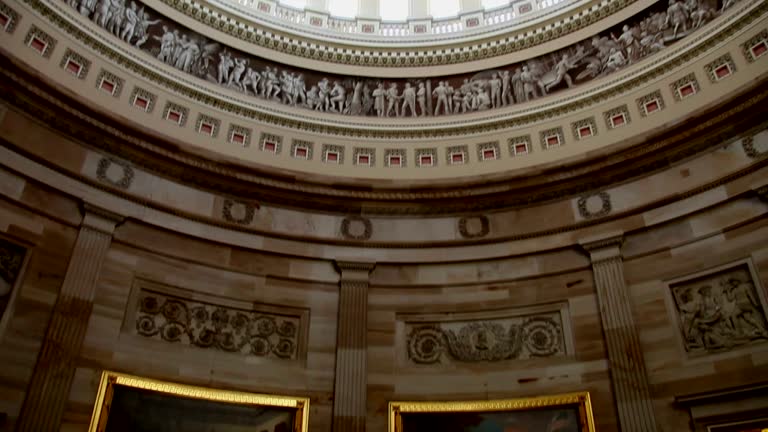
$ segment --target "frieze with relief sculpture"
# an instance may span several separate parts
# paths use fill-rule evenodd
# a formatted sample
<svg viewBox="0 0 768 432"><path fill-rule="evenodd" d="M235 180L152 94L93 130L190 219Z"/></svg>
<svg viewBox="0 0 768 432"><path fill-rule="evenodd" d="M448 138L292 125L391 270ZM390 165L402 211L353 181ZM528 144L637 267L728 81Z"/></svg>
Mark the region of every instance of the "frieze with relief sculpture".
<svg viewBox="0 0 768 432"><path fill-rule="evenodd" d="M622 69L682 39L711 20L732 4L734 0L672 0L667 4L655 4L626 22L593 37L552 53L508 66L476 73L444 77L385 80L381 79L319 74L313 71L285 67L226 47L161 16L142 3L131 0L67 0L70 6L116 37L179 70L215 84L255 97L309 110L355 116L402 117L444 116L502 108L540 98Z"/></svg>
<svg viewBox="0 0 768 432"><path fill-rule="evenodd" d="M500 319L457 322L439 322L408 325L407 342L407 354L410 361L417 364L435 364L455 362L494 362L506 360L565 356L566 350L561 313L552 313Z"/></svg>
<svg viewBox="0 0 768 432"><path fill-rule="evenodd" d="M135 331L140 335L152 339L239 354L293 360L298 359L298 345L301 320L300 316L288 316L241 309L193 301L152 291L141 290L135 320Z"/></svg>
<svg viewBox="0 0 768 432"><path fill-rule="evenodd" d="M692 355L696 355L730 350L749 344L768 342L768 325L764 303L752 273L748 265L744 263L709 274L670 284L671 295L684 345L685 351Z"/></svg>

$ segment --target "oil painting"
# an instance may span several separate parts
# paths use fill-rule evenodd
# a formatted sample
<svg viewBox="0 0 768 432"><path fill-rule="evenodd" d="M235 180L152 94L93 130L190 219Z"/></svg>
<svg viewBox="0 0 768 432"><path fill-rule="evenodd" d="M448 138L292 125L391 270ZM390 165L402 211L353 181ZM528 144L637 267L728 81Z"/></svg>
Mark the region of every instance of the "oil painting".
<svg viewBox="0 0 768 432"><path fill-rule="evenodd" d="M421 402L391 402L389 406L389 432L413 432L429 430L438 430L442 432L595 432L591 404L588 391L569 394L512 399L481 401Z"/></svg>
<svg viewBox="0 0 768 432"><path fill-rule="evenodd" d="M89 432L303 432L307 432L309 403L308 398L256 394L191 386L105 371L102 376Z"/></svg>

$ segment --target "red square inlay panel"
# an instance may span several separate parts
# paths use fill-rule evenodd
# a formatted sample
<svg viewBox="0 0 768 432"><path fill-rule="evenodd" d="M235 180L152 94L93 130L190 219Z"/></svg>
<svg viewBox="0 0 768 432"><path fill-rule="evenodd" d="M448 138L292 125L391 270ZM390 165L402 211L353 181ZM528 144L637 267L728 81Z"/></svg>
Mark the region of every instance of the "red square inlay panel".
<svg viewBox="0 0 768 432"><path fill-rule="evenodd" d="M308 151L306 147L296 147L295 150L295 156L299 158L306 158L308 154Z"/></svg>
<svg viewBox="0 0 768 432"><path fill-rule="evenodd" d="M338 162L339 158L339 157L338 153L334 152L327 152L326 155L326 161L331 162Z"/></svg>
<svg viewBox="0 0 768 432"><path fill-rule="evenodd" d="M730 75L731 73L730 67L726 64L723 64L715 69L715 74L718 79L724 78Z"/></svg>
<svg viewBox="0 0 768 432"><path fill-rule="evenodd" d="M72 73L77 76L80 72L82 68L82 66L78 63L71 59L67 61L66 66L66 70Z"/></svg>
<svg viewBox="0 0 768 432"><path fill-rule="evenodd" d="M238 144L243 144L245 141L245 135L240 133L236 132L232 133L231 141Z"/></svg>
<svg viewBox="0 0 768 432"><path fill-rule="evenodd" d="M695 93L695 89L693 85L689 83L684 85L678 89L679 93L681 97L686 97L694 94Z"/></svg>
<svg viewBox="0 0 768 432"><path fill-rule="evenodd" d="M494 159L496 158L496 154L495 150L491 149L487 150L484 150L483 153L483 158L487 160L490 159Z"/></svg>
<svg viewBox="0 0 768 432"><path fill-rule="evenodd" d="M390 156L389 159L389 165L392 166L400 166L401 164L401 157L399 156Z"/></svg>
<svg viewBox="0 0 768 432"><path fill-rule="evenodd" d="M7 15L0 12L0 28L1 26L4 30L10 22L10 17Z"/></svg>
<svg viewBox="0 0 768 432"><path fill-rule="evenodd" d="M452 163L463 163L464 161L464 157L463 153L453 153L451 156Z"/></svg>
<svg viewBox="0 0 768 432"><path fill-rule="evenodd" d="M760 57L762 55L768 51L768 43L765 42L767 41L762 41L758 43L751 47L751 51L754 58Z"/></svg>
<svg viewBox="0 0 768 432"><path fill-rule="evenodd" d="M358 160L357 158L358 164L366 165L369 165L370 163L370 157L367 155L358 155Z"/></svg>
<svg viewBox="0 0 768 432"><path fill-rule="evenodd" d="M592 131L590 127L589 126L585 126L580 128L579 129L579 136L582 137L588 137L592 135Z"/></svg>
<svg viewBox="0 0 768 432"><path fill-rule="evenodd" d="M432 156L430 155L422 155L420 158L420 164L423 165L432 165Z"/></svg>
<svg viewBox="0 0 768 432"><path fill-rule="evenodd" d="M47 47L47 43L40 39L36 37L33 37L30 43L30 46L41 54L45 52L45 50Z"/></svg>
<svg viewBox="0 0 768 432"><path fill-rule="evenodd" d="M658 101L654 100L646 103L645 106L646 113L651 113L656 111L659 109L659 105Z"/></svg>
<svg viewBox="0 0 768 432"><path fill-rule="evenodd" d="M176 123L180 123L182 117L181 113L178 112L173 110L169 110L166 118L171 121Z"/></svg>
<svg viewBox="0 0 768 432"><path fill-rule="evenodd" d="M213 129L214 129L212 124L203 122L200 126L200 132L204 134L211 135L213 135Z"/></svg>
<svg viewBox="0 0 768 432"><path fill-rule="evenodd" d="M100 88L105 91L111 94L113 94L115 89L115 84L112 82L105 79L101 81Z"/></svg>
<svg viewBox="0 0 768 432"><path fill-rule="evenodd" d="M613 127L617 127L625 124L625 118L623 114L619 114L612 117L611 120Z"/></svg>
<svg viewBox="0 0 768 432"><path fill-rule="evenodd" d="M528 152L528 148L526 144L517 144L515 147L515 153L518 154L524 154Z"/></svg>
<svg viewBox="0 0 768 432"><path fill-rule="evenodd" d="M269 141L265 141L264 144L264 150L267 151L272 152L276 152L276 143Z"/></svg>
<svg viewBox="0 0 768 432"><path fill-rule="evenodd" d="M134 100L134 105L145 110L148 108L149 104L149 100L145 98L137 96Z"/></svg>
<svg viewBox="0 0 768 432"><path fill-rule="evenodd" d="M554 136L548 136L546 139L547 146L555 146L559 145L560 141L558 136L556 135L552 135Z"/></svg>

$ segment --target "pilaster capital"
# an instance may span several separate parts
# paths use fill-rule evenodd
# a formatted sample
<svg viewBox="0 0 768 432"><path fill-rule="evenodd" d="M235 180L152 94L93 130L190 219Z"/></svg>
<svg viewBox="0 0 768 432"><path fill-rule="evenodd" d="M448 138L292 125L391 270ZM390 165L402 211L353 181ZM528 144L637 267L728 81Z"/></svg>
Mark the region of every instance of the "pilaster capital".
<svg viewBox="0 0 768 432"><path fill-rule="evenodd" d="M623 231L611 231L580 239L578 243L590 256L593 263L607 259L621 257L621 249L624 239L624 235Z"/></svg>
<svg viewBox="0 0 768 432"><path fill-rule="evenodd" d="M115 228L125 220L124 216L118 214L85 202L82 202L82 208L83 218L81 222L81 227L86 227L103 233L111 236L114 232Z"/></svg>
<svg viewBox="0 0 768 432"><path fill-rule="evenodd" d="M364 282L368 284L370 273L374 268L376 263L373 261L364 261L340 260L336 260L335 264L340 274L340 278L341 282Z"/></svg>

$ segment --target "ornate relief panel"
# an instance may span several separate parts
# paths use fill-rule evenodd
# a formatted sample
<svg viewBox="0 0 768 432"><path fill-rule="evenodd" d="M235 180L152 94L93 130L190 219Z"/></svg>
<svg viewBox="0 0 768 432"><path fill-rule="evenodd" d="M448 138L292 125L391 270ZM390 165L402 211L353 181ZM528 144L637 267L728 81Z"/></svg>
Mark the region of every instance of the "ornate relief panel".
<svg viewBox="0 0 768 432"><path fill-rule="evenodd" d="M768 342L768 320L766 320L766 307L765 294L750 260L744 260L668 282L668 302L678 328L684 350L690 356L694 356L727 351L750 345Z"/></svg>
<svg viewBox="0 0 768 432"><path fill-rule="evenodd" d="M21 272L26 254L25 248L17 244L0 237L0 335L2 335L3 329L8 319L5 315L12 305L12 300L15 294L14 288Z"/></svg>
<svg viewBox="0 0 768 432"><path fill-rule="evenodd" d="M209 296L195 292L138 280L134 284L124 327L124 331L146 338L170 343L249 356L264 357L285 360L300 360L305 357L308 310L255 304L245 301Z"/></svg>
<svg viewBox="0 0 768 432"><path fill-rule="evenodd" d="M572 352L572 345L568 320L565 304L530 307L522 309L458 314L452 313L429 315L403 315L399 317L399 332L407 364L441 364L503 361L553 357L564 357Z"/></svg>

